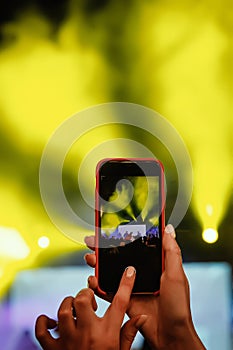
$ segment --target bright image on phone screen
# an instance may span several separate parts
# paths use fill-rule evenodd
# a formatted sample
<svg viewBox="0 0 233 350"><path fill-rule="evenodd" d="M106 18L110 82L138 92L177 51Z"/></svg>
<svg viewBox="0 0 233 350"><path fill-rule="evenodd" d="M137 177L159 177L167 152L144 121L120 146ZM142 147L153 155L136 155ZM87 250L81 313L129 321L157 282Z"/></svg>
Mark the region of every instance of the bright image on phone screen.
<svg viewBox="0 0 233 350"><path fill-rule="evenodd" d="M159 290L161 271L161 246L160 213L161 209L160 190L160 179L159 175L138 176L106 174L108 175L101 174L100 179L99 192L101 197L100 202L99 221L100 225L99 230L99 280L100 288L108 293L113 293L117 290L121 276L125 268L130 265L135 267L136 271L136 279L133 292L150 293Z"/></svg>

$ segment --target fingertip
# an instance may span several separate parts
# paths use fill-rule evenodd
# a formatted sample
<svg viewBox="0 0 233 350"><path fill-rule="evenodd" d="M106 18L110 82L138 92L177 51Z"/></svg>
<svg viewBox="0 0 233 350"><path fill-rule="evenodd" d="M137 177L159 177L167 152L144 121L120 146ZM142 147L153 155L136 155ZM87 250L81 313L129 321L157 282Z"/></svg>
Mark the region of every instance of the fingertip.
<svg viewBox="0 0 233 350"><path fill-rule="evenodd" d="M176 238L176 235L174 227L170 224L169 224L165 227L164 231L163 240L163 247L165 251L172 249L176 249L179 248L178 244L175 238Z"/></svg>
<svg viewBox="0 0 233 350"><path fill-rule="evenodd" d="M94 291L96 290L98 286L98 282L96 277L94 276L89 276L87 282L87 284L88 288L92 289Z"/></svg>
<svg viewBox="0 0 233 350"><path fill-rule="evenodd" d="M120 349L123 350L130 350L135 337L138 331L144 324L148 318L148 316L146 315L138 315L130 319L125 323L121 329L120 344Z"/></svg>
<svg viewBox="0 0 233 350"><path fill-rule="evenodd" d="M84 241L86 244L90 249L94 249L95 245L95 236L85 236Z"/></svg>
<svg viewBox="0 0 233 350"><path fill-rule="evenodd" d="M167 238L164 238L163 243L163 248L165 256L165 261L169 253L170 256L170 253L175 253L176 255L181 256L181 250L178 244L174 238L168 236Z"/></svg>
<svg viewBox="0 0 233 350"><path fill-rule="evenodd" d="M165 227L164 233L163 240L164 258L165 268L166 273L174 277L175 276L183 276L182 257L181 249L180 248L175 238L175 231L174 227L170 224Z"/></svg>
<svg viewBox="0 0 233 350"><path fill-rule="evenodd" d="M41 344L42 348L50 349L54 349L54 339L51 335L49 331L49 329L52 329L57 328L57 321L54 320L50 318L45 315L41 315L36 319L35 330L35 335L40 344Z"/></svg>
<svg viewBox="0 0 233 350"><path fill-rule="evenodd" d="M43 326L47 328L48 329L53 329L57 327L57 321L51 318L50 319L47 315L41 314L43 315L39 315L36 320L36 327L40 326L41 325L45 325Z"/></svg>
<svg viewBox="0 0 233 350"><path fill-rule="evenodd" d="M96 296L100 297L100 298L105 300L106 301L111 302L113 298L113 296L112 294L106 295L108 294L103 293L99 287L98 282L98 280L96 276L89 276L87 280L87 284L88 288L92 289Z"/></svg>
<svg viewBox="0 0 233 350"><path fill-rule="evenodd" d="M134 267L132 266L128 266L125 270L123 274L117 291L113 299L112 305L117 305L116 310L118 308L121 312L125 312L127 308L134 285L136 275L136 271ZM119 307L120 304L120 309Z"/></svg>
<svg viewBox="0 0 233 350"><path fill-rule="evenodd" d="M95 253L88 253L84 255L84 259L89 266L91 267L95 267L96 263L96 257Z"/></svg>
<svg viewBox="0 0 233 350"><path fill-rule="evenodd" d="M168 224L165 228L165 234L167 234L174 238L176 238L176 235L175 230L172 224Z"/></svg>
<svg viewBox="0 0 233 350"><path fill-rule="evenodd" d="M126 277L130 278L135 277L136 273L136 269L132 266L128 266L127 268L126 266L125 273Z"/></svg>
<svg viewBox="0 0 233 350"><path fill-rule="evenodd" d="M85 309L86 307L86 306L91 304L95 312L97 308L96 299L95 301L94 291L90 288L84 288L78 292L74 300L74 305L76 310L78 310L84 307Z"/></svg>
<svg viewBox="0 0 233 350"><path fill-rule="evenodd" d="M77 298L81 296L84 296L90 298L88 297L93 297L94 295L94 291L90 288L89 287L81 289L76 295L75 298Z"/></svg>
<svg viewBox="0 0 233 350"><path fill-rule="evenodd" d="M148 316L143 314L139 316L135 323L135 327L139 330L145 323L148 319Z"/></svg>

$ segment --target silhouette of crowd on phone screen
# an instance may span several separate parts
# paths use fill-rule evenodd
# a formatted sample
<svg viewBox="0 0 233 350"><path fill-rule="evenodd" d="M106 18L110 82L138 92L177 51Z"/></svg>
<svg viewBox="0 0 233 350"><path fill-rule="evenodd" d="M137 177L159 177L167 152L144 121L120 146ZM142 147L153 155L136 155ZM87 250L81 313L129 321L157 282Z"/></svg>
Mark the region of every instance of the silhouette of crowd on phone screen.
<svg viewBox="0 0 233 350"><path fill-rule="evenodd" d="M101 247L111 248L112 247L119 247L117 246L123 247L128 244L134 242L138 244L142 244L146 246L155 247L153 248L159 247L159 226L153 226L146 230L146 225L140 225L134 224L136 225L119 225L112 233L108 234L103 230L101 231L100 244Z"/></svg>

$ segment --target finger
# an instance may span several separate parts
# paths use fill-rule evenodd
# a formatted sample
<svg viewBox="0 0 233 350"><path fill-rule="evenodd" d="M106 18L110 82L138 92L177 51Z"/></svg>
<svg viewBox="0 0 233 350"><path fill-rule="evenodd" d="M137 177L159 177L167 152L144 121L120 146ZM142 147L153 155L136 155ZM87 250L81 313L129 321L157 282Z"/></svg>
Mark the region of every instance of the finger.
<svg viewBox="0 0 233 350"><path fill-rule="evenodd" d="M148 317L146 316L148 315L138 315L140 316L136 316L127 321L121 329L120 338L120 350L130 350L131 346L138 331L143 325L146 321Z"/></svg>
<svg viewBox="0 0 233 350"><path fill-rule="evenodd" d="M105 314L106 319L110 318L113 326L117 331L120 328L126 311L130 300L130 298L134 283L136 274L136 269L135 271L134 267L130 266L130 267L126 268L121 279L120 284L118 290L113 299L112 303L108 309L107 310Z"/></svg>
<svg viewBox="0 0 233 350"><path fill-rule="evenodd" d="M73 302L74 298L72 297L66 297L62 302L59 308L58 313L59 332L61 336L68 337L71 333L71 332L75 330L75 326L76 326L74 317L73 316Z"/></svg>
<svg viewBox="0 0 233 350"><path fill-rule="evenodd" d="M56 327L58 323L54 320L50 318L45 315L41 315L37 318L35 326L35 334L42 348L46 348L46 350L55 350L56 348L55 346L57 342L57 340L53 338L48 330L48 329L52 329Z"/></svg>
<svg viewBox="0 0 233 350"><path fill-rule="evenodd" d="M91 319L96 318L95 311L97 308L97 304L95 298L93 290L89 288L84 288L86 289L83 289L78 293L74 299L73 303L76 313L77 317L77 321L78 327L83 326L84 326L90 323Z"/></svg>
<svg viewBox="0 0 233 350"><path fill-rule="evenodd" d="M98 285L98 281L96 277L94 276L89 276L88 279L88 287L94 291L95 295L96 295L102 299L104 299L106 301L111 302L113 298L111 295L103 295L100 293L99 292Z"/></svg>
<svg viewBox="0 0 233 350"><path fill-rule="evenodd" d="M86 236L84 239L84 241L89 249L94 250L95 250L95 236Z"/></svg>
<svg viewBox="0 0 233 350"><path fill-rule="evenodd" d="M181 251L175 239L175 231L172 225L167 225L163 237L163 244L165 255L165 270L161 278L161 295L167 302L172 301L174 305L173 306L173 312L176 316L176 322L187 320L190 316L190 300L189 283L183 268L182 262Z"/></svg>
<svg viewBox="0 0 233 350"><path fill-rule="evenodd" d="M90 288L95 292L97 291L98 285L98 281L96 277L94 276L89 276L88 279L88 287Z"/></svg>
<svg viewBox="0 0 233 350"><path fill-rule="evenodd" d="M175 239L175 231L172 225L170 224L165 227L165 229L163 237L163 246L165 257L165 271L167 275L173 278L184 278L184 272L182 264L182 260L181 251Z"/></svg>
<svg viewBox="0 0 233 350"><path fill-rule="evenodd" d="M94 268L96 264L96 257L95 253L88 253L84 255L84 258L86 262L89 266Z"/></svg>

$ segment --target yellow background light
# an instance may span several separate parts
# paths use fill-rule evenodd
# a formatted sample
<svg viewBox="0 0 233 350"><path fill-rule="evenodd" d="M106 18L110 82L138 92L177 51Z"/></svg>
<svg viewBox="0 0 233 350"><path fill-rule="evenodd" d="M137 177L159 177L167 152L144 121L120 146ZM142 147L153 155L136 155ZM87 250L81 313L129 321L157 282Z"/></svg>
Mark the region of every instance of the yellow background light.
<svg viewBox="0 0 233 350"><path fill-rule="evenodd" d="M146 2L110 2L98 10L89 13L74 0L68 1L67 14L57 27L36 9L19 12L15 17L2 25L2 41L0 45L0 159L1 163L0 182L0 226L15 229L29 248L28 256L16 263L12 257L6 257L7 249L0 252L0 271L4 271L1 277L0 296L4 293L13 281L16 273L21 269L37 266L62 253L68 253L83 249L84 245L72 242L57 229L47 216L40 197L38 176L40 160L45 145L56 128L70 116L84 109L103 102L124 101L145 105L157 111L171 122L184 140L192 159L194 175L194 188L191 208L202 227L218 228L223 219L232 195L233 100L232 41L232 26L233 12L232 5L228 0L199 2L191 1L168 2L163 0ZM77 179L77 167L87 152L105 140L107 135L111 138L127 137L153 147L154 143L140 131L120 126L108 125L85 134L72 148L65 161L67 178L64 185L69 193L73 193L72 180ZM43 252L38 244L42 232L49 239L49 246ZM86 186L90 194L94 187L94 179L88 168ZM108 151L115 155L121 151L120 146L112 144ZM77 234L83 238L86 233L81 227L77 227ZM170 176L169 165L165 172ZM79 127L86 124L84 119ZM129 152L135 153L133 147Z"/></svg>

